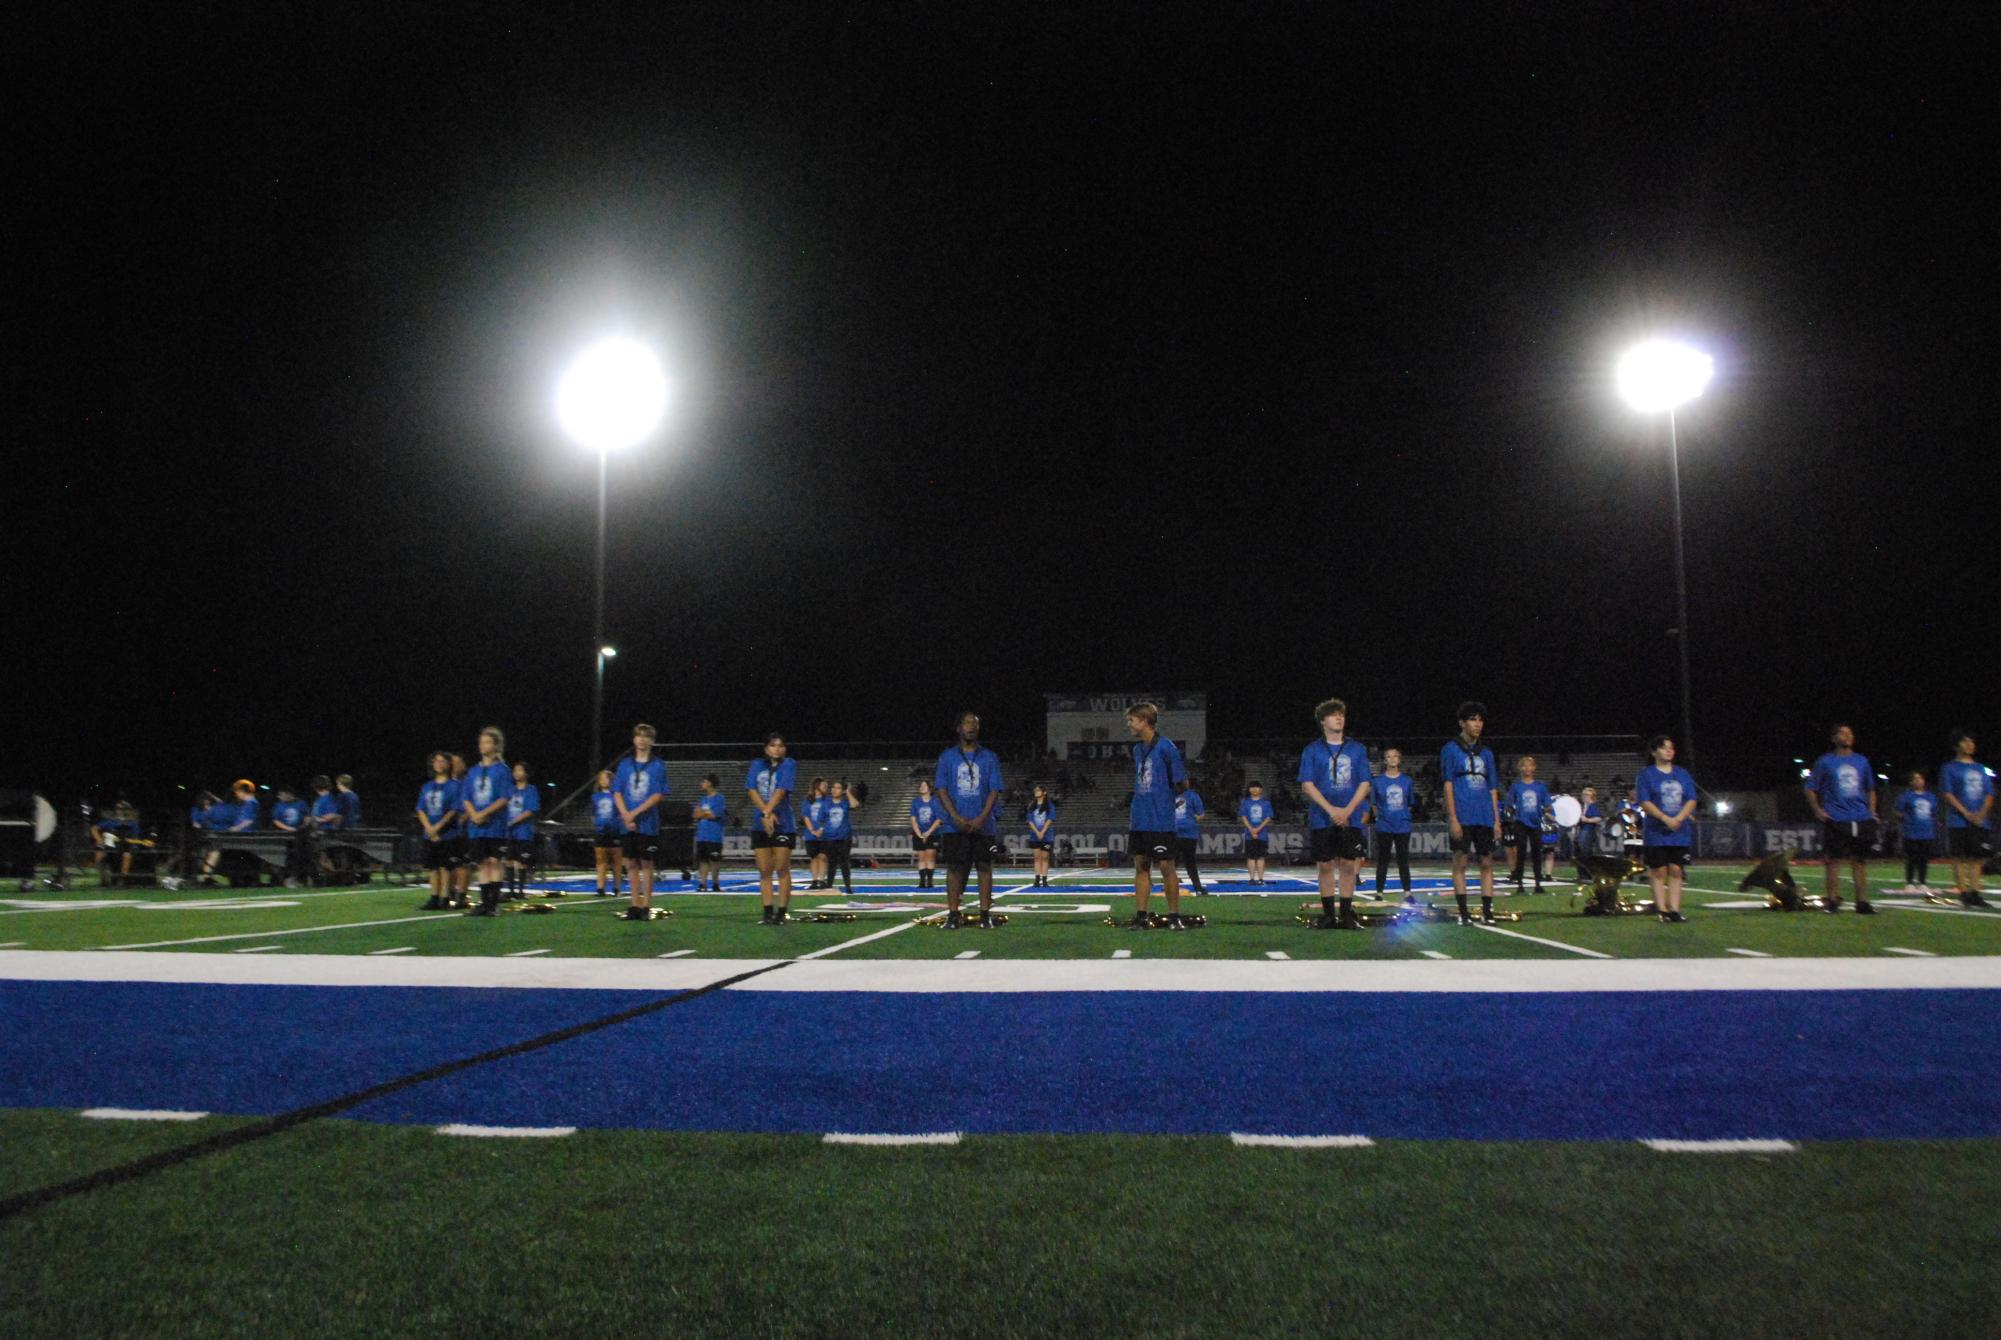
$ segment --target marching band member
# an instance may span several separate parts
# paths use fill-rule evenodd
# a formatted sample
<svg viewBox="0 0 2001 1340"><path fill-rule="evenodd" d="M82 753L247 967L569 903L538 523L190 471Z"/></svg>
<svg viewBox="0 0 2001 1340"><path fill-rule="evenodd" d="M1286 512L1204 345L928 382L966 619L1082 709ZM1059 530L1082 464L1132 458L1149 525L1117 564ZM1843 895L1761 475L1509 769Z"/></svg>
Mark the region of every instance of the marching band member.
<svg viewBox="0 0 2001 1340"><path fill-rule="evenodd" d="M521 900L527 898L527 884L535 855L535 822L541 806L538 790L532 783L532 771L526 763L516 762L513 768L514 791L507 806L509 850L506 865L510 879L509 900Z"/></svg>
<svg viewBox="0 0 2001 1340"><path fill-rule="evenodd" d="M1310 855L1315 864L1322 915L1315 925L1324 929L1359 929L1351 908L1366 844L1360 822L1372 793L1372 774L1365 747L1345 737L1346 705L1341 699L1326 699L1313 710L1323 737L1308 744L1301 753L1297 779L1308 802Z"/></svg>
<svg viewBox="0 0 2001 1340"><path fill-rule="evenodd" d="M503 756L504 734L498 726L488 726L478 735L478 763L469 768L462 792L461 808L468 845L468 860L476 869L481 888L480 906L471 910L472 916L497 916L501 899L503 864L508 844L506 809L514 788L512 773Z"/></svg>
<svg viewBox="0 0 2001 1340"><path fill-rule="evenodd" d="M610 770L600 770L591 800L596 896L613 896L622 890L624 881L623 844L624 828L619 819L614 791L614 773ZM611 889L606 888L607 872L611 875Z"/></svg>
<svg viewBox="0 0 2001 1340"><path fill-rule="evenodd" d="M825 888L832 889L835 870L840 872L845 893L849 898L853 896L851 857L853 840L852 821L853 812L860 804L844 778L831 781L831 788L823 809L825 821Z"/></svg>
<svg viewBox="0 0 2001 1340"><path fill-rule="evenodd" d="M1202 799L1192 784L1176 798L1174 808L1174 827L1179 870L1186 875L1196 895L1205 897L1207 892L1202 883L1199 871L1200 833L1199 822L1207 810Z"/></svg>
<svg viewBox="0 0 2001 1340"><path fill-rule="evenodd" d="M1405 901L1413 899L1409 859L1412 807L1415 791L1412 779L1401 772L1402 752L1394 747L1383 750L1384 771L1373 779L1370 798L1374 817L1374 838L1376 862L1376 895L1385 898L1390 859L1395 858Z"/></svg>
<svg viewBox="0 0 2001 1340"><path fill-rule="evenodd" d="M1909 773L1906 789L1897 798L1895 808L1899 816L1900 841L1905 859L1905 885L1901 891L1905 893L1929 893L1928 868L1930 859L1936 852L1938 800L1928 788L1927 780L1922 770Z"/></svg>
<svg viewBox="0 0 2001 1340"><path fill-rule="evenodd" d="M415 807L415 813L425 840L425 861L432 895L425 905L426 910L443 909L448 905L455 862L451 834L461 810L462 786L451 778L451 759L444 751L435 751L428 759L431 778L421 785Z"/></svg>
<svg viewBox="0 0 2001 1340"><path fill-rule="evenodd" d="M934 797L929 779L918 781L918 794L911 800L909 817L912 834L914 867L918 873L918 887L934 887L938 853L939 835L943 825L942 811Z"/></svg>
<svg viewBox="0 0 2001 1340"><path fill-rule="evenodd" d="M1995 790L1993 779L1975 759L1976 742L1970 734L1957 728L1950 733L1955 757L1941 767L1939 791L1945 802L1946 821L1956 889L1962 904L1980 909L1989 905L1980 893L1982 862L1989 853Z"/></svg>
<svg viewBox="0 0 2001 1340"><path fill-rule="evenodd" d="M1683 880L1690 853L1692 830L1688 825L1699 800L1692 776L1674 763L1675 744L1668 736L1655 736L1648 746L1653 765L1641 770L1634 785L1643 814L1643 858L1653 890L1655 905L1663 923L1682 923L1687 920L1680 910Z"/></svg>
<svg viewBox="0 0 2001 1340"><path fill-rule="evenodd" d="M1270 827L1274 821L1274 808L1264 796L1262 784L1252 780L1247 787L1247 794L1240 800L1237 813L1244 835L1243 842L1249 883L1254 886L1264 886Z"/></svg>
<svg viewBox="0 0 2001 1340"><path fill-rule="evenodd" d="M1057 812L1045 785L1037 784L1033 789L1033 802L1026 811L1025 818L1030 830L1029 846L1031 850L1034 870L1034 886L1048 886L1054 842L1053 826Z"/></svg>
<svg viewBox="0 0 2001 1340"><path fill-rule="evenodd" d="M749 765L745 787L756 814L751 825L751 840L758 871L762 912L760 925L783 925L792 893L791 852L797 838L791 799L796 777L796 762L786 757L786 742L781 733L768 733L762 757ZM774 883L778 886L774 902Z"/></svg>
<svg viewBox="0 0 2001 1340"><path fill-rule="evenodd" d="M1461 925L1472 925L1466 888L1466 869L1469 854L1478 859L1482 890L1482 922L1494 925L1492 902L1494 894L1494 851L1500 834L1501 816L1493 792L1497 773L1492 751L1480 743L1484 728L1484 703L1467 700L1458 709L1459 736L1445 745L1441 753L1441 775L1445 780L1444 798L1453 858L1453 881Z"/></svg>
<svg viewBox="0 0 2001 1340"><path fill-rule="evenodd" d="M1158 869L1168 909L1167 924L1171 930L1185 927L1179 912L1180 890L1175 866L1174 799L1188 784L1186 765L1176 744L1158 732L1158 706L1149 702L1135 704L1125 715L1126 728L1136 739L1130 750L1135 768L1129 820L1129 847L1133 864L1136 911L1131 926L1137 930L1149 927L1148 903L1151 895L1153 870Z"/></svg>
<svg viewBox="0 0 2001 1340"><path fill-rule="evenodd" d="M700 779L701 797L691 809L695 821L694 848L697 890L720 891L720 874L726 814L725 802L719 790L719 780L713 772Z"/></svg>
<svg viewBox="0 0 2001 1340"><path fill-rule="evenodd" d="M1603 813L1597 802L1595 787L1585 786L1580 791L1580 816L1572 841L1573 858L1599 854L1605 819Z"/></svg>
<svg viewBox="0 0 2001 1340"><path fill-rule="evenodd" d="M979 743L981 720L975 712L963 712L958 720L957 741L940 754L934 771L933 788L945 816L946 830L942 839L947 876L947 913L943 927L956 930L963 924L960 907L967 879L976 866L979 873L979 927L992 928L993 862L1000 849L995 816L1003 785L999 757Z"/></svg>
<svg viewBox="0 0 2001 1340"><path fill-rule="evenodd" d="M665 762L652 754L657 730L647 722L633 726L631 751L618 762L613 781L614 804L625 832L623 844L631 881L631 904L625 913L626 920L650 922L654 879L660 844L660 808L669 789Z"/></svg>
<svg viewBox="0 0 2001 1340"><path fill-rule="evenodd" d="M803 843L809 866L809 890L818 890L831 886L826 877L826 853L824 823L828 783L825 777L814 777L809 786L808 797L801 809L799 822L804 832Z"/></svg>
<svg viewBox="0 0 2001 1340"><path fill-rule="evenodd" d="M1530 867L1536 893L1542 893L1542 866L1543 824L1552 802L1547 786L1536 780L1537 763L1534 757L1526 755L1517 761L1518 780L1509 787L1508 808L1514 816L1508 845L1512 870L1511 879L1516 891L1522 891L1524 863Z"/></svg>
<svg viewBox="0 0 2001 1340"><path fill-rule="evenodd" d="M1875 912L1867 897L1867 859L1877 840L1877 789L1868 758L1854 751L1854 731L1845 723L1836 724L1830 735L1834 748L1816 760L1804 790L1811 808L1823 826L1827 894L1830 908L1838 903L1838 872L1840 864L1848 864L1855 896L1855 912L1866 915Z"/></svg>

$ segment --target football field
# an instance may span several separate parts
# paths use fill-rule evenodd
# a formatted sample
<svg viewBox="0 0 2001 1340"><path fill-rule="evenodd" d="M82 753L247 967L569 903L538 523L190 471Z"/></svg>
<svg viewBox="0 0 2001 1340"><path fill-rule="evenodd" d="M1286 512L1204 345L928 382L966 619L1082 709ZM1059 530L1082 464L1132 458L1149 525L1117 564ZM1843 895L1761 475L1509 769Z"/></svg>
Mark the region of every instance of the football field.
<svg viewBox="0 0 2001 1340"><path fill-rule="evenodd" d="M872 870L850 896L800 891L787 926L762 926L741 873L720 896L663 885L668 918L636 924L571 879L494 920L424 910L419 889L38 892L0 900L0 1139L10 1154L0 1169L0 1328L11 1334L468 1332L1366 1334L1979 1334L2001 1324L2001 1291L1986 1264L2001 1243L2001 915L1877 891L1878 915L1770 912L1720 866L1692 871L1684 926L1643 916L1585 917L1573 886L1502 902L1523 917L1488 928L1425 920L1357 932L1315 931L1298 920L1310 889L1286 871L1258 891L1227 869L1210 876L1203 929L1131 931L1131 888L1104 871L1068 871L1040 890L1001 871L1001 928L940 930L942 891ZM1423 870L1418 898L1450 902Z"/></svg>

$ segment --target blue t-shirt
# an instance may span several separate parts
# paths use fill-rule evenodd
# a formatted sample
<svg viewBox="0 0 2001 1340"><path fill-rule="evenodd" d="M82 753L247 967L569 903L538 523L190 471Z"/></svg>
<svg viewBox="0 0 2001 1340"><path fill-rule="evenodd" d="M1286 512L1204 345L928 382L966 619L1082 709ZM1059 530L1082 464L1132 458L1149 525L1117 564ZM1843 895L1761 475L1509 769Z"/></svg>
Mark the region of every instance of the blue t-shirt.
<svg viewBox="0 0 2001 1340"><path fill-rule="evenodd" d="M1365 747L1355 740L1344 740L1340 745L1329 745L1324 739L1311 742L1301 753L1297 781L1303 784L1311 782L1324 798L1338 809L1350 806L1363 786L1371 784L1372 774ZM1335 827L1335 821L1324 809L1308 800L1308 828L1317 830ZM1344 826L1358 828L1362 826L1364 806L1356 806Z"/></svg>
<svg viewBox="0 0 2001 1340"><path fill-rule="evenodd" d="M470 767L462 785L461 813L466 814L467 836L474 839L502 840L507 837L507 808L504 804L483 822L474 822L469 811L473 810L484 811L497 802L510 798L514 790L511 766L502 760L491 763L475 763Z"/></svg>
<svg viewBox="0 0 2001 1340"><path fill-rule="evenodd" d="M1977 814L1994 789L1993 779L1980 764L1955 760L1944 763L1940 771L1938 791L1956 796L1968 812ZM1942 801L1948 828L1964 828L1974 826L1956 809ZM1991 817L1981 822L1981 827L1991 827Z"/></svg>
<svg viewBox="0 0 2001 1340"><path fill-rule="evenodd" d="M1246 797L1241 799L1237 811L1238 817L1246 823L1247 835L1258 838L1265 838L1266 832L1249 833L1249 829L1255 829L1268 822L1272 814L1271 804L1267 798L1261 797L1254 799Z"/></svg>
<svg viewBox="0 0 2001 1340"><path fill-rule="evenodd" d="M458 781L449 779L442 781L434 779L421 785L416 804L416 811L432 825L441 827L440 838L445 837L444 829L449 829L453 817L459 813L463 795L463 787Z"/></svg>
<svg viewBox="0 0 2001 1340"><path fill-rule="evenodd" d="M340 805L342 816L342 828L351 829L359 827L361 823L361 803L357 793L350 791L342 792L338 791L334 794Z"/></svg>
<svg viewBox="0 0 2001 1340"><path fill-rule="evenodd" d="M613 790L623 796L626 812L636 815L630 830L643 835L657 836L660 830L660 804L656 803L642 814L638 812L640 806L655 797L665 797L669 790L666 762L654 756L643 763L631 757L621 759L615 772Z"/></svg>
<svg viewBox="0 0 2001 1340"><path fill-rule="evenodd" d="M745 791L756 794L768 805L779 791L786 793L774 808L775 833L795 833L796 827L792 805L792 794L796 784L796 761L788 757L774 764L767 758L760 758L752 762L748 770ZM762 831L761 813L754 809L748 818L752 831Z"/></svg>
<svg viewBox="0 0 2001 1340"><path fill-rule="evenodd" d="M929 833L933 825L942 818L942 811L935 801L921 796L913 797L910 806L910 816L916 823L917 829L924 833Z"/></svg>
<svg viewBox="0 0 2001 1340"><path fill-rule="evenodd" d="M1867 757L1855 752L1845 754L1830 752L1816 760L1811 775L1811 786L1829 820L1839 823L1863 822L1872 819L1870 798L1875 790L1874 776Z"/></svg>
<svg viewBox="0 0 2001 1340"><path fill-rule="evenodd" d="M824 803L823 810L826 841L848 840L852 838L852 801L844 797L839 799L829 796Z"/></svg>
<svg viewBox="0 0 2001 1340"><path fill-rule="evenodd" d="M1026 818L1029 825L1029 837L1032 842L1054 842L1054 824L1057 812L1053 803L1046 803L1040 806L1031 805L1027 811ZM1040 833L1036 831L1039 824L1047 831Z"/></svg>
<svg viewBox="0 0 2001 1340"><path fill-rule="evenodd" d="M1441 753L1441 775L1447 780L1457 819L1462 826L1494 826L1496 821L1493 791L1496 768L1492 751L1481 744L1469 753L1456 738L1446 744Z"/></svg>
<svg viewBox="0 0 2001 1340"><path fill-rule="evenodd" d="M1642 807L1649 802L1670 816L1677 815L1697 795L1692 776L1679 766L1674 764L1666 773L1651 765L1642 769L1636 780L1637 798ZM1643 808L1642 837L1645 846L1687 846L1691 844L1693 815L1677 829L1672 829Z"/></svg>
<svg viewBox="0 0 2001 1340"><path fill-rule="evenodd" d="M261 809L260 803L253 798L248 800L239 802L234 806L229 823L225 826L238 831L253 830L258 826Z"/></svg>
<svg viewBox="0 0 2001 1340"><path fill-rule="evenodd" d="M623 824L618 815L613 791L607 789L593 792L591 800L591 812L593 828L596 833L615 836L624 834Z"/></svg>
<svg viewBox="0 0 2001 1340"><path fill-rule="evenodd" d="M1411 831L1414 783L1406 773L1394 777L1378 776L1372 779L1372 792L1378 832L1390 834L1405 834Z"/></svg>
<svg viewBox="0 0 2001 1340"><path fill-rule="evenodd" d="M810 798L802 807L802 821L809 835L818 840L826 838L826 797L816 795Z"/></svg>
<svg viewBox="0 0 2001 1340"><path fill-rule="evenodd" d="M312 804L312 818L321 831L329 831L341 828L343 815L338 796L334 793L330 792L316 796Z"/></svg>
<svg viewBox="0 0 2001 1340"><path fill-rule="evenodd" d="M933 781L934 794L948 799L950 810L969 820L979 815L990 797L999 792L1003 786L1000 764L996 754L982 745L970 754L956 744L942 752L936 764ZM960 829L944 806L940 806L945 832L974 831L990 836L997 836L997 804L988 813L984 824L973 830Z"/></svg>
<svg viewBox="0 0 2001 1340"><path fill-rule="evenodd" d="M1923 792L1907 789L1898 797L1896 808L1900 816L1903 837L1907 840L1930 841L1937 837L1937 817L1940 804L1936 795L1928 789Z"/></svg>
<svg viewBox="0 0 2001 1340"><path fill-rule="evenodd" d="M1157 735L1152 745L1136 742L1131 746L1134 769L1133 795L1130 810L1130 831L1144 833L1167 833L1174 830L1176 786L1187 781L1186 765L1178 748L1166 735Z"/></svg>
<svg viewBox="0 0 2001 1340"><path fill-rule="evenodd" d="M1576 830L1576 841L1590 846L1599 844L1604 828L1604 823L1590 824L1583 821L1595 818L1602 820L1603 814L1601 807L1595 803L1583 805L1580 814L1580 822Z"/></svg>
<svg viewBox="0 0 2001 1340"><path fill-rule="evenodd" d="M1199 818L1206 813L1205 805L1198 793L1192 787L1177 796L1174 808L1174 831L1179 838L1195 838L1200 835Z"/></svg>
<svg viewBox="0 0 2001 1340"><path fill-rule="evenodd" d="M1508 802L1517 822L1532 828L1540 828L1551 803L1550 794L1546 785L1540 781L1526 782L1518 780L1509 787Z"/></svg>
<svg viewBox="0 0 2001 1340"><path fill-rule="evenodd" d="M272 810L273 823L283 823L296 830L303 825L306 817L306 808L303 802L295 798L291 800L281 800L274 803Z"/></svg>
<svg viewBox="0 0 2001 1340"><path fill-rule="evenodd" d="M517 841L530 840L534 837L535 816L540 812L540 801L538 790L532 783L524 787L519 787L509 799L507 810L510 838Z"/></svg>
<svg viewBox="0 0 2001 1340"><path fill-rule="evenodd" d="M706 843L721 843L724 839L724 821L726 814L726 807L722 794L718 792L699 798L693 811L697 820L694 841Z"/></svg>

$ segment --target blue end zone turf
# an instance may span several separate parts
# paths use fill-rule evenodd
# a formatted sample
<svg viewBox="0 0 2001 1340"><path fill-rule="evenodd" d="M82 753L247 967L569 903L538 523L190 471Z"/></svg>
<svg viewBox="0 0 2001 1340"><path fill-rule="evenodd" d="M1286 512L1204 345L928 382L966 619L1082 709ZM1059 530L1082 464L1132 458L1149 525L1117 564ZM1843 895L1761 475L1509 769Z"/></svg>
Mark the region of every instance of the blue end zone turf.
<svg viewBox="0 0 2001 1340"><path fill-rule="evenodd" d="M372 1121L796 1132L886 1131L1368 1134L1380 1138L1530 1139L1975 1137L2001 1135L2001 1035L1990 1026L1993 992L1905 990L1539 994L1086 993L888 994L733 991L711 995L581 1038L408 1089L355 1110ZM656 998L634 993L0 982L0 1006L17 1025L0 1044L0 1105L70 1107L118 1105L249 1113L278 1112Z"/></svg>

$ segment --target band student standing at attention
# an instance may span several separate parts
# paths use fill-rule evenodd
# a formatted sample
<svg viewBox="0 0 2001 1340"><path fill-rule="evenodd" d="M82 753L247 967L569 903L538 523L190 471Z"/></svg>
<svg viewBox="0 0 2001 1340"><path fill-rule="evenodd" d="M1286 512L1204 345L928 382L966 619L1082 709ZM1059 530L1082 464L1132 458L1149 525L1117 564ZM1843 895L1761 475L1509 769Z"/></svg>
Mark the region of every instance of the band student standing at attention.
<svg viewBox="0 0 2001 1340"><path fill-rule="evenodd" d="M1176 744L1158 732L1158 706L1147 701L1129 708L1125 718L1128 731L1137 738L1130 750L1134 766L1133 792L1130 807L1129 845L1133 864L1136 908L1131 925L1134 929L1150 928L1149 906L1153 870L1158 869L1168 909L1165 925L1174 931L1186 927L1179 911L1180 891L1175 863L1174 800L1188 784L1186 765Z"/></svg>
<svg viewBox="0 0 2001 1340"><path fill-rule="evenodd" d="M1003 782L998 756L980 743L981 719L970 710L959 715L956 743L941 753L934 770L933 789L944 815L943 851L947 874L947 911L943 927L953 931L963 924L960 907L968 876L977 866L979 887L979 928L992 929L993 863L1001 848L995 819Z"/></svg>
<svg viewBox="0 0 2001 1340"><path fill-rule="evenodd" d="M1314 925L1324 929L1359 929L1352 906L1366 844L1359 820L1366 811L1372 789L1372 776L1365 747L1345 736L1346 705L1341 699L1327 699L1313 710L1323 735L1302 750L1297 779L1308 802L1310 855L1315 864L1322 915Z"/></svg>
<svg viewBox="0 0 2001 1340"><path fill-rule="evenodd" d="M787 757L786 741L781 733L768 733L762 757L751 764L746 777L746 793L752 805L751 842L759 876L762 925L783 926L792 892L791 853L797 838L791 796L796 784L796 762Z"/></svg>
<svg viewBox="0 0 2001 1340"><path fill-rule="evenodd" d="M1480 743L1484 730L1485 704L1468 700L1458 708L1459 735L1445 745L1441 753L1441 774L1445 782L1444 797L1453 861L1453 882L1461 926L1471 924L1465 875L1469 854L1478 859L1481 884L1482 923L1495 924L1492 902L1495 890L1494 855L1500 834L1501 815L1494 794L1496 767L1492 751Z"/></svg>
<svg viewBox="0 0 2001 1340"><path fill-rule="evenodd" d="M1854 750L1854 731L1844 722L1831 730L1832 749L1816 760L1804 789L1810 806L1823 827L1827 905L1830 910L1838 906L1839 867L1845 863L1850 870L1857 914L1873 914L1874 910L1867 897L1867 861L1877 842L1877 788L1869 760Z"/></svg>

